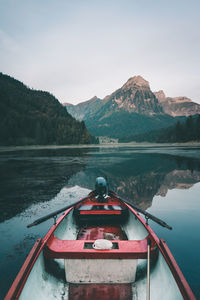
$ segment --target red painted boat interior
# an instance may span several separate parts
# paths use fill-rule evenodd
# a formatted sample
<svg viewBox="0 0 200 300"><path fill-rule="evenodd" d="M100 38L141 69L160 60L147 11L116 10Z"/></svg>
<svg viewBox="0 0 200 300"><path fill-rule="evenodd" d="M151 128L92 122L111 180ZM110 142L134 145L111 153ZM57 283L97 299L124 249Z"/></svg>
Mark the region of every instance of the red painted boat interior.
<svg viewBox="0 0 200 300"><path fill-rule="evenodd" d="M84 200L84 201L77 205L76 206L76 210L80 210L78 211L83 212L93 213L91 212L96 211L106 212L108 213L112 211L113 213L117 211L118 211L119 214L121 211L122 210L127 209L127 208L124 203L120 200L116 198L113 198L109 197L106 199L104 199L104 202L98 202L98 200L94 197L92 198L88 198ZM118 208L122 207L121 208L121 209Z"/></svg>
<svg viewBox="0 0 200 300"><path fill-rule="evenodd" d="M52 234L47 243L45 250L45 256L51 258L69 258L76 259L74 258L83 259L89 258L94 259L113 259L117 258L126 259L130 259L147 258L147 237L142 240L127 240L127 237L124 231L122 230L120 225L113 226L106 224L104 225L94 224L90 226L85 226L80 227L76 240L61 240ZM112 250L108 250L100 251L93 249L92 244L98 239L116 240L114 241ZM117 209L121 209L125 205L120 200L108 198L109 204L113 203L118 206ZM89 199L85 199L83 203L84 205L80 204L76 206L83 207L88 203L99 204ZM152 254L157 250L155 247L155 242L152 238L152 247L151 245ZM105 203L100 203L100 208L107 204ZM105 214L111 212L105 209Z"/></svg>
<svg viewBox="0 0 200 300"><path fill-rule="evenodd" d="M92 300L96 299L103 300L132 300L132 289L131 284L69 284L69 300ZM108 225L100 226L85 226L80 228L78 233L77 240L88 240L88 241L100 239L115 240L127 240L126 234L119 225L113 226ZM101 203L98 208L100 214L107 214L114 213L112 214L119 213L120 215L121 211L114 211L102 210L103 206L108 204L108 203ZM118 201L110 199L109 204L116 205L120 205L122 204ZM79 213L83 214L85 213L91 214L97 212L96 209L90 211L84 210ZM92 201L85 201L82 206L82 209L84 209L84 206L91 204Z"/></svg>
<svg viewBox="0 0 200 300"><path fill-rule="evenodd" d="M93 249L92 245L96 240L61 240L57 238L53 233L47 243L45 249L45 256L51 258L62 258L83 259L87 258L96 259L120 259L118 258L125 259L145 259L147 256L147 238L140 240L116 240L112 244L117 243L116 247L110 250L105 250L101 251ZM153 256L157 251L157 247L155 247L155 243L152 239L151 248L151 252ZM88 247L88 244L91 244L91 247Z"/></svg>
<svg viewBox="0 0 200 300"><path fill-rule="evenodd" d="M79 240L94 240L99 239L118 240L127 240L127 237L124 231L123 232L120 226L101 226L97 227L93 226L88 226L90 227L86 227L80 228L77 238Z"/></svg>
<svg viewBox="0 0 200 300"><path fill-rule="evenodd" d="M121 215L121 211L109 210L110 211L102 210L94 210L88 211L89 210L85 211L80 211L80 215Z"/></svg>
<svg viewBox="0 0 200 300"><path fill-rule="evenodd" d="M83 201L75 206L78 208L85 205L97 205L101 206L108 205L119 205L123 208L126 208L126 206L120 199L113 197L109 197L103 202L98 202L98 200L94 197L92 198L88 198Z"/></svg>
<svg viewBox="0 0 200 300"><path fill-rule="evenodd" d="M70 284L69 287L69 300L131 300L132 298L132 289L131 284Z"/></svg>

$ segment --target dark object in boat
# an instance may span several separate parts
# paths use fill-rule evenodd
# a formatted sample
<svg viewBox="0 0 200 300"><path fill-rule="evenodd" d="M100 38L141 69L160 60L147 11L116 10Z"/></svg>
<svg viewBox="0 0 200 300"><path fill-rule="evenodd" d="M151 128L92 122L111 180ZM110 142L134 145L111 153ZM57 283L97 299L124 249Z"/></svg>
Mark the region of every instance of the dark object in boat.
<svg viewBox="0 0 200 300"><path fill-rule="evenodd" d="M95 191L97 196L98 202L104 202L105 200L105 198L108 194L108 185L106 180L104 179L106 178L101 177L97 177L96 180L95 187Z"/></svg>

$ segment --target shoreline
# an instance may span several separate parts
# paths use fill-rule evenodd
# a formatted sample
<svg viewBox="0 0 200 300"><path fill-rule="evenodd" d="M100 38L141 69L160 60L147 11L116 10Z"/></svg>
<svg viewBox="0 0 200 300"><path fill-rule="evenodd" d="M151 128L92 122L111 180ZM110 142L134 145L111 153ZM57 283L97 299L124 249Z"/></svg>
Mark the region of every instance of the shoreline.
<svg viewBox="0 0 200 300"><path fill-rule="evenodd" d="M200 142L196 142L176 143L151 143L143 142L141 143L132 142L128 143L115 143L89 144L85 144L57 145L37 145L17 146L0 146L0 152L12 151L23 150L27 150L58 149L65 149L70 148L68 149L79 148L112 148L121 147L146 148L156 147L160 148L171 147L173 148L178 147L200 147Z"/></svg>

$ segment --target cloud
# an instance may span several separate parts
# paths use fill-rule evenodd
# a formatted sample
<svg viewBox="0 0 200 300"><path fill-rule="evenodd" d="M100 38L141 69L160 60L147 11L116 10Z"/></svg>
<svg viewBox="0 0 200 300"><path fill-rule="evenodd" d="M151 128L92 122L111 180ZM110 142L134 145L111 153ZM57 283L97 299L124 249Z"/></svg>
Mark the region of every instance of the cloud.
<svg viewBox="0 0 200 300"><path fill-rule="evenodd" d="M0 62L2 71L22 81L29 86L38 89L47 90L54 94L62 102L68 101L76 103L90 98L96 95L102 98L121 86L130 77L139 74L149 81L153 91L163 89L170 96L185 95L200 102L199 88L200 66L199 58L200 46L199 20L197 12L197 2L192 0L193 6L183 1L129 1L78 1L74 2L62 1L49 1L47 6L43 1L22 1L16 5L12 5L12 1L8 0L0 13L1 20L0 43Z"/></svg>
<svg viewBox="0 0 200 300"><path fill-rule="evenodd" d="M2 30L0 28L0 44L1 62L1 67L3 63L4 64L7 64L10 59L13 61L15 60L16 56L18 57L22 51L22 49L15 39Z"/></svg>

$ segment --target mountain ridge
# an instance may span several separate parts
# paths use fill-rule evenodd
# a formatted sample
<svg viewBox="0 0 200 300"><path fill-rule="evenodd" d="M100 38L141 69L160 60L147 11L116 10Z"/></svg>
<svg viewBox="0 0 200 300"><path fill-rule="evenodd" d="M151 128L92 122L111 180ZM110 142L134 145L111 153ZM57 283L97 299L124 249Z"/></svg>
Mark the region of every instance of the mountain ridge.
<svg viewBox="0 0 200 300"><path fill-rule="evenodd" d="M191 115L194 115L198 113L200 114L200 106L199 104L194 102L189 98L185 96L171 97L166 97L164 92L161 90L162 91L154 92L154 93L158 100L161 104L165 113L175 117L176 116L183 116L183 115L187 117Z"/></svg>
<svg viewBox="0 0 200 300"><path fill-rule="evenodd" d="M174 124L178 121L182 121L186 116L191 115L200 114L200 105L185 97L176 97L174 98L166 97L163 91L152 92L148 81L147 81L140 75L129 78L127 82L118 89L103 99L98 98L97 97L82 103L70 107L69 105L66 107L69 112L79 120L84 120L87 127L92 134L98 136L107 136L111 138L120 138L124 136L131 136L144 133L150 130L154 130L160 128L165 128ZM98 99L98 106L96 103L97 99Z"/></svg>
<svg viewBox="0 0 200 300"><path fill-rule="evenodd" d="M104 101L100 99L95 96L90 99L80 103L78 105L74 105L69 103L65 103L63 104L67 109L68 112L76 119L80 121L84 120L84 119L93 114L102 106L103 102Z"/></svg>
<svg viewBox="0 0 200 300"><path fill-rule="evenodd" d="M87 105L92 105L92 113L96 113L103 106L108 102L112 100L112 107L114 110L119 109L117 110L123 109L128 111L135 112L141 114L147 114L153 115L158 113L162 113L173 116L185 116L194 115L200 112L200 104L196 103L187 97L186 96L170 97L166 96L163 90L156 92L152 92L150 88L149 82L144 79L141 75L137 75L139 76L134 76L128 79L128 81L119 88L109 95L108 95L101 99L95 96L88 100L75 105L68 103L63 104L72 115L79 120L84 120L90 117L88 113L84 113L83 107ZM95 104L94 99L98 99L98 105L95 109Z"/></svg>

